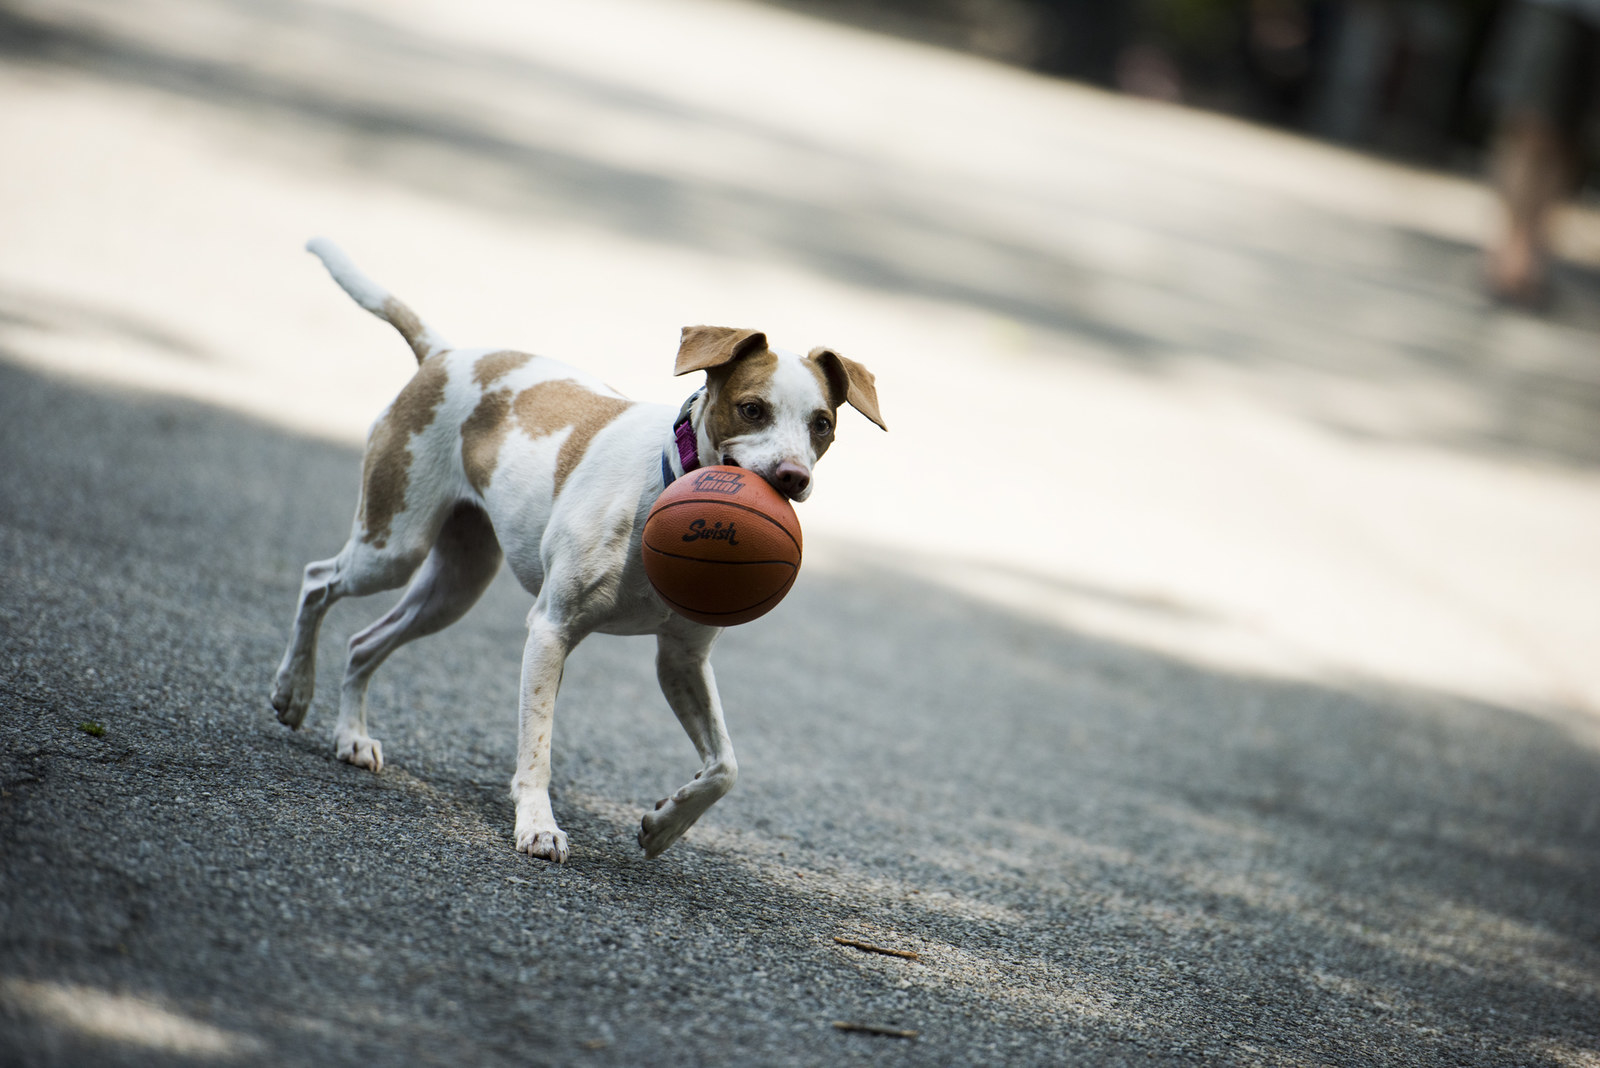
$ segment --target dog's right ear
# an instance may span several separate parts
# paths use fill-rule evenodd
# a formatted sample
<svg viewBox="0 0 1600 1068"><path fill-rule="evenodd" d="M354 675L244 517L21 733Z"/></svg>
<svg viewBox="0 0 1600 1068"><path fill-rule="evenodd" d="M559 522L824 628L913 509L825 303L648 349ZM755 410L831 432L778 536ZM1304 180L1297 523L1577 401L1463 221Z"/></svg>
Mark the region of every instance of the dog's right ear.
<svg viewBox="0 0 1600 1068"><path fill-rule="evenodd" d="M677 376L721 366L747 355L767 349L767 339L763 331L698 325L683 327L674 373Z"/></svg>

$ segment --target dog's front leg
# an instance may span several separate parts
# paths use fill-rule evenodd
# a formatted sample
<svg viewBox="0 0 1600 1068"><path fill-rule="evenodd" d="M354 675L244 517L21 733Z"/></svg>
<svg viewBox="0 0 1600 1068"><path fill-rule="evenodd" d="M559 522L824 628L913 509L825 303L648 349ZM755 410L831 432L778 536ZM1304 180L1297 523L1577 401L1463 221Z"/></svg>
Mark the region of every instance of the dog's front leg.
<svg viewBox="0 0 1600 1068"><path fill-rule="evenodd" d="M548 791L551 774L550 755L554 708L565 659L575 642L547 614L540 601L529 615L529 636L525 647L519 702L518 769L511 782L511 793L516 807L515 836L517 850L562 864L569 855L567 836L555 823Z"/></svg>
<svg viewBox="0 0 1600 1068"><path fill-rule="evenodd" d="M658 635L657 671L662 690L701 758L702 766L692 781L656 804L656 809L643 817L638 840L649 858L659 855L695 823L710 806L732 789L737 777L737 765L709 661L710 650L720 630L696 627L690 632Z"/></svg>

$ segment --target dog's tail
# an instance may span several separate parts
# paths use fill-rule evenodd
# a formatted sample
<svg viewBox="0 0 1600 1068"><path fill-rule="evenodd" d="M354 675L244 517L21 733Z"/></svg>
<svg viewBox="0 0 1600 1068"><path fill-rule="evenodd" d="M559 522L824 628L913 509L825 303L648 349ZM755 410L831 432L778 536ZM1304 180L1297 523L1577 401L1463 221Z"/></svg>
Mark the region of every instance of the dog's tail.
<svg viewBox="0 0 1600 1068"><path fill-rule="evenodd" d="M430 328L406 305L366 275L331 241L318 237L307 242L306 249L319 257L333 278L348 295L362 307L395 328L411 347L419 364L433 354L447 350L450 346L444 339Z"/></svg>

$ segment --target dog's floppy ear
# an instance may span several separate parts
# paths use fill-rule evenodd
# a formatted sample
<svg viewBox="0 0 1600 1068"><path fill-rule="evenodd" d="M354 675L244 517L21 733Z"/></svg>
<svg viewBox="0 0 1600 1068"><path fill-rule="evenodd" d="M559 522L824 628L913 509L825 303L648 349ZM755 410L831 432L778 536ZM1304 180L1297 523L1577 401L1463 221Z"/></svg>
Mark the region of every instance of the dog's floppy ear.
<svg viewBox="0 0 1600 1068"><path fill-rule="evenodd" d="M698 325L683 327L674 373L679 376L724 365L751 353L763 350L768 346L765 333L754 330Z"/></svg>
<svg viewBox="0 0 1600 1068"><path fill-rule="evenodd" d="M818 347L809 352L809 357L821 366L836 396L847 402L882 429L888 430L879 412L874 375L862 365L824 347Z"/></svg>

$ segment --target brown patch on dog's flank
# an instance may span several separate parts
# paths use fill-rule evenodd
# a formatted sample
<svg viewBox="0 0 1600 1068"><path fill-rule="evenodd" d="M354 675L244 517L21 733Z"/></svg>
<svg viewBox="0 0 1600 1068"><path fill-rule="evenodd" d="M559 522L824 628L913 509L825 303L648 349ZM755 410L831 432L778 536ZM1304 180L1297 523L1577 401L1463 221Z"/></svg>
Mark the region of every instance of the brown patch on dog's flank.
<svg viewBox="0 0 1600 1068"><path fill-rule="evenodd" d="M469 482L477 492L482 493L489 484L498 461L499 452L508 430L512 391L506 388L484 394L472 413L462 424L461 429L463 469Z"/></svg>
<svg viewBox="0 0 1600 1068"><path fill-rule="evenodd" d="M509 350L503 350L484 355L475 362L473 376L477 385L486 389L500 378L530 361L533 357L528 354Z"/></svg>
<svg viewBox="0 0 1600 1068"><path fill-rule="evenodd" d="M568 475L578 465L595 435L634 404L630 400L598 394L572 380L558 379L539 383L517 394L513 403L518 427L531 438L546 437L568 427L573 429L559 450L555 474L555 492L559 493Z"/></svg>
<svg viewBox="0 0 1600 1068"><path fill-rule="evenodd" d="M394 516L404 509L411 459L410 438L430 425L443 398L448 374L441 354L423 362L371 433L363 465L363 488L358 508L365 541L380 549L385 547Z"/></svg>

